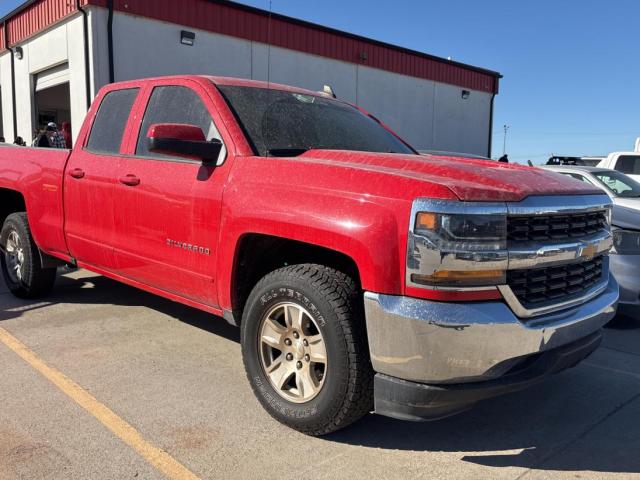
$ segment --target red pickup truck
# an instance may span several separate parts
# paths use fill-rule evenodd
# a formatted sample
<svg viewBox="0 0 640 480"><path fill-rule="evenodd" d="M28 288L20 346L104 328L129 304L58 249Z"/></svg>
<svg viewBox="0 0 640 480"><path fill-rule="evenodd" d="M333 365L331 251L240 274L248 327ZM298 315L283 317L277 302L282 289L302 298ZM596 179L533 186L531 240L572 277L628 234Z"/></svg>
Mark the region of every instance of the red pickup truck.
<svg viewBox="0 0 640 480"><path fill-rule="evenodd" d="M475 159L422 156L382 123L357 107L316 92L245 80L196 76L179 76L113 84L102 89L88 114L73 151L12 147L0 147L0 214L3 275L10 290L19 297L34 298L47 294L53 286L58 265L71 264L219 316L241 328L242 350L249 382L263 407L278 420L307 434L322 435L343 427L371 411L401 419L438 419L467 409L480 400L522 388L578 363L599 345L602 326L613 317L618 299L618 284L609 273L610 201L600 190L542 170Z"/></svg>

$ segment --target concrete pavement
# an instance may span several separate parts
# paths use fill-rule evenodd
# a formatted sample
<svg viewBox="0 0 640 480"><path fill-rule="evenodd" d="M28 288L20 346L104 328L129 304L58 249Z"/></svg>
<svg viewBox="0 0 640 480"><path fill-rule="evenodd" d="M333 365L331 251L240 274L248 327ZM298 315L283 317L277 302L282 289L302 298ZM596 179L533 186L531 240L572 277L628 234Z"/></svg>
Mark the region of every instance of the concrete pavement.
<svg viewBox="0 0 640 480"><path fill-rule="evenodd" d="M81 270L60 276L54 294L42 302L26 302L13 298L0 283L0 326L29 348L37 357L82 387L139 432L140 436L201 478L319 479L323 478L378 479L436 478L451 479L640 479L640 323L620 323L606 331L605 345L583 364L529 390L485 402L465 414L434 423L407 423L371 415L344 431L322 438L309 438L275 423L259 406L249 388L241 362L238 330L215 317L147 294ZM0 479L78 479L164 478L157 469L5 345L0 342Z"/></svg>

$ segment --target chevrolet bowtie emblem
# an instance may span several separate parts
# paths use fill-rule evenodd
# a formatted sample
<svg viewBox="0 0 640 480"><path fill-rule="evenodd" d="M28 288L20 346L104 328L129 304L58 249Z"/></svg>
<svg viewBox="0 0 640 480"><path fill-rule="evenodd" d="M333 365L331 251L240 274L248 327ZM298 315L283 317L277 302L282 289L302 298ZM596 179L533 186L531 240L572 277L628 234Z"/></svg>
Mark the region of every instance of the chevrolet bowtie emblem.
<svg viewBox="0 0 640 480"><path fill-rule="evenodd" d="M582 258L586 260L590 260L593 259L597 252L597 249L596 245L591 244L593 245L588 245L582 248L578 253L577 258Z"/></svg>

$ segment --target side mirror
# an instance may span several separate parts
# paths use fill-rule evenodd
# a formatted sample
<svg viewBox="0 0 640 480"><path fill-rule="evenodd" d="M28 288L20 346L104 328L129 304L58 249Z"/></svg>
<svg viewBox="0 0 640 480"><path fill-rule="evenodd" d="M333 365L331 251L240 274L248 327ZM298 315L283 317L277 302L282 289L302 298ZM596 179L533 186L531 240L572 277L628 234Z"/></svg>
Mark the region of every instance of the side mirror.
<svg viewBox="0 0 640 480"><path fill-rule="evenodd" d="M152 124L147 132L148 150L151 152L181 157L190 159L201 160L204 164L216 163L222 147L221 141L217 139L207 141L201 128L193 125L179 124Z"/></svg>

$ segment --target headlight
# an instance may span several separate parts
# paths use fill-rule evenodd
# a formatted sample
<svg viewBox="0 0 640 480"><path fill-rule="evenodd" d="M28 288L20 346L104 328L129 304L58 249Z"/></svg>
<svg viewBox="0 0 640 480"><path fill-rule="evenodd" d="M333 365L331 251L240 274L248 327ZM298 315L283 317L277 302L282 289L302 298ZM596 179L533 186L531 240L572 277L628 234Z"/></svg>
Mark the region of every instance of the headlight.
<svg viewBox="0 0 640 480"><path fill-rule="evenodd" d="M437 248L447 251L469 251L498 250L506 248L506 217L502 215L493 215L443 214L423 212L417 214L414 233L427 237Z"/></svg>
<svg viewBox="0 0 640 480"><path fill-rule="evenodd" d="M505 280L508 258L506 247L507 239L506 210L504 205L492 204L472 204L460 202L434 202L427 207L432 211L415 211L410 238L408 265L408 284L439 289L486 287L504 284Z"/></svg>
<svg viewBox="0 0 640 480"><path fill-rule="evenodd" d="M640 255L640 232L620 229L613 229L613 246L611 253L622 255Z"/></svg>

